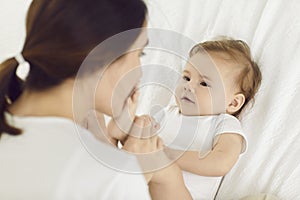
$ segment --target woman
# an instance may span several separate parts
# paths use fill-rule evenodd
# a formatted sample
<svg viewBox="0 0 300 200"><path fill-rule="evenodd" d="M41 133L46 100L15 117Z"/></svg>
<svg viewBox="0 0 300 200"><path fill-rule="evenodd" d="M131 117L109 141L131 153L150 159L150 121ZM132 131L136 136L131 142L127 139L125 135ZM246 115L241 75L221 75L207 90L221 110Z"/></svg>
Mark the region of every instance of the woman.
<svg viewBox="0 0 300 200"><path fill-rule="evenodd" d="M76 117L73 112L73 91L76 74L85 58L97 45L114 35L127 30L142 27L145 23L146 8L143 2L139 0L104 0L72 1L54 0L50 1L36 0L31 4L27 18L27 35L22 52L18 59L10 58L1 64L0 73L0 132L1 136L0 153L0 199L151 199L191 199L184 185L181 173L178 167L174 164L166 168L147 175L149 193L146 180L143 175L126 173L115 170L99 162L90 155L78 139L74 126L77 126L77 131L100 149L102 155L112 155L121 153L114 147L103 143L95 139L89 131L74 123L75 118L81 119L80 111L88 109L87 104L81 104L75 95ZM133 51L119 57L119 52L125 52L137 43L145 45L147 40L142 30L131 35L116 48L109 47L95 58L94 62L89 62L90 68L76 78L80 82L87 82L99 72L103 72L94 97L95 107L98 113L106 114L119 119L127 109L133 110L134 103L129 101L136 98L133 91L141 74L138 67L141 50ZM128 137L124 145L126 150L134 152L150 152L159 148L158 138L142 139ZM134 68L137 72L128 84L123 85L123 89L112 92L119 80ZM30 64L30 69L27 77L21 80L17 72L20 66L24 66L22 58ZM122 165L138 163L133 156L128 156L129 161L123 161ZM112 63L107 63L107 58L120 57ZM82 91L82 98L91 98L83 95L85 91L83 86ZM104 72L104 65L108 66Z"/></svg>

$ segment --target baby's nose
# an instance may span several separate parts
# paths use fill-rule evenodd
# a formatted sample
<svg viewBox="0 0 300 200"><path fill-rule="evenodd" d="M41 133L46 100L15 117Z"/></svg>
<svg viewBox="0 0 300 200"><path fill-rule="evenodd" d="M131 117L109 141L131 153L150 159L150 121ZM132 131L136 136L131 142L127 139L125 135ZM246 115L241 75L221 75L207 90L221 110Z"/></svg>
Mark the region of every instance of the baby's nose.
<svg viewBox="0 0 300 200"><path fill-rule="evenodd" d="M188 84L187 83L184 87L184 89L185 91L194 93L195 91L193 87L192 87Z"/></svg>

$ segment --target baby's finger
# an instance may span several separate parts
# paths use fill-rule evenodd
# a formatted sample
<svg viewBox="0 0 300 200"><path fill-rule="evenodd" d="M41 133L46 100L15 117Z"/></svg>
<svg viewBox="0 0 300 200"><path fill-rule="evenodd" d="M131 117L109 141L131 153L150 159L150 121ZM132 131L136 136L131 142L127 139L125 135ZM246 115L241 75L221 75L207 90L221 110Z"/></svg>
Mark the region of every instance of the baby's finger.
<svg viewBox="0 0 300 200"><path fill-rule="evenodd" d="M152 137L153 133L152 134L153 129L152 127L153 121L151 117L147 115L145 115L143 116L145 124L144 127L142 137L143 139L147 139L151 137Z"/></svg>
<svg viewBox="0 0 300 200"><path fill-rule="evenodd" d="M133 137L138 138L140 139L142 136L144 127L144 123L145 123L143 118L139 117L135 117L134 122L129 133L129 135Z"/></svg>
<svg viewBox="0 0 300 200"><path fill-rule="evenodd" d="M156 134L160 127L160 124L152 117L151 116L151 120L152 128L151 126L152 130L151 131L152 135L156 135Z"/></svg>

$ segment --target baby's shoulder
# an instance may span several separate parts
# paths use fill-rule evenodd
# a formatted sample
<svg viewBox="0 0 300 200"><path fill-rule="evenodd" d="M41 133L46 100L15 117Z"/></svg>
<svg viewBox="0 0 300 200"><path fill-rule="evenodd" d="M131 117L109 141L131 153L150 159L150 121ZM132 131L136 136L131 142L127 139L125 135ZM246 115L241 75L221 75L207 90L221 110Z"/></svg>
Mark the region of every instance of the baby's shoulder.
<svg viewBox="0 0 300 200"><path fill-rule="evenodd" d="M216 124L224 123L235 124L241 124L240 120L234 116L226 113L221 113L223 114L216 115L214 119L216 122Z"/></svg>
<svg viewBox="0 0 300 200"><path fill-rule="evenodd" d="M214 124L215 132L218 134L228 132L241 134L243 135L244 133L241 123L237 118L229 114L219 114L221 115L216 116L214 120Z"/></svg>

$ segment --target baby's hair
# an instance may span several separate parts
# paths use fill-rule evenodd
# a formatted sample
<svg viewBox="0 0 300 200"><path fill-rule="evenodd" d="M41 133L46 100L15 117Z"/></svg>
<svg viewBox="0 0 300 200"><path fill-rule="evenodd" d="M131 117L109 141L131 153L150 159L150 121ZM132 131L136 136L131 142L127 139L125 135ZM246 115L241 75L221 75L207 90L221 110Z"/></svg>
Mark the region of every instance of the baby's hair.
<svg viewBox="0 0 300 200"><path fill-rule="evenodd" d="M240 88L240 93L244 94L245 98L245 101L243 105L237 112L233 113L234 116L238 117L242 111L250 101L254 101L254 97L258 90L260 86L262 78L261 72L258 65L252 58L250 49L248 45L244 41L240 40L235 40L231 38L225 37L220 37L217 39L203 42L196 45L191 49L189 56L191 57L197 53L206 51L208 53L212 53L212 52L227 56L230 60L234 60L235 62L239 64L241 71L236 81Z"/></svg>

